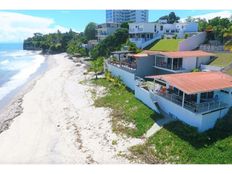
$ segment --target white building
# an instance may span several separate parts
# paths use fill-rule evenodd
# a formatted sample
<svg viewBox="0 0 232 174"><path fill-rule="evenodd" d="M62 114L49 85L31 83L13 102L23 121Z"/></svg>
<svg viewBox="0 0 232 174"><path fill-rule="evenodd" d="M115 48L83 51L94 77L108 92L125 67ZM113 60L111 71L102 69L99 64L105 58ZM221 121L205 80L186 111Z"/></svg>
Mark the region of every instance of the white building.
<svg viewBox="0 0 232 174"><path fill-rule="evenodd" d="M144 22L136 23L130 23L129 26L130 41L136 44L138 48L143 48L145 47L156 40L160 39L162 36L169 35L167 36L171 38L176 35L177 35L178 38L184 38L185 33L191 34L194 33L198 32L198 23L193 23L195 22L189 23L179 23L169 24L164 20L163 20L156 23L149 22L149 23Z"/></svg>
<svg viewBox="0 0 232 174"><path fill-rule="evenodd" d="M106 10L106 23L115 23L132 22L148 22L148 10Z"/></svg>
<svg viewBox="0 0 232 174"><path fill-rule="evenodd" d="M194 72L190 73L171 74L165 75L151 76L148 78L154 79L154 84L153 88L148 91L144 93L150 93L150 98L154 104L155 110L160 113L161 110L171 117L175 118L182 121L187 124L197 128L201 132L213 128L217 120L218 119L223 117L227 113L229 109L232 105L232 77L221 72ZM137 87L139 92L142 88Z"/></svg>
<svg viewBox="0 0 232 174"><path fill-rule="evenodd" d="M112 34L118 29L120 28L120 24L118 23L105 23L97 25L97 29L96 27L97 33L97 40L100 41L104 39L108 36Z"/></svg>

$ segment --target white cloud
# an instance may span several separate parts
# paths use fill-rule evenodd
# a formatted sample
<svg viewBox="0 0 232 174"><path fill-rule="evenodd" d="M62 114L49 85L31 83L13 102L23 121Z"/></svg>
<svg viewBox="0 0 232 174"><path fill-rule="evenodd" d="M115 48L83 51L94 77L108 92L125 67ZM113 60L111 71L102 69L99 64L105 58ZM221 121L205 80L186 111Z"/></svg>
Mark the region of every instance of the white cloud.
<svg viewBox="0 0 232 174"><path fill-rule="evenodd" d="M219 11L221 12L217 12L209 13L201 15L191 16L193 18L199 18L209 20L219 16L219 17L224 18L230 18L232 14L232 12L230 11ZM183 21L187 18L182 18L181 21Z"/></svg>
<svg viewBox="0 0 232 174"><path fill-rule="evenodd" d="M54 20L49 18L45 18L32 16L13 12L0 12L0 42L22 42L25 38L33 36L34 33L39 32L44 34L54 32L58 30L62 32L68 31L69 29L56 24Z"/></svg>

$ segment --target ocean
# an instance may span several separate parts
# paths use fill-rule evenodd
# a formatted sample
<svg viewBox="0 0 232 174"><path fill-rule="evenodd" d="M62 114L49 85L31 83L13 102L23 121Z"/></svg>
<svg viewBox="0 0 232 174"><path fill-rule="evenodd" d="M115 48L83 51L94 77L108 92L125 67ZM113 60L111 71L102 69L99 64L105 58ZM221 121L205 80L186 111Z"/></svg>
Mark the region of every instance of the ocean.
<svg viewBox="0 0 232 174"><path fill-rule="evenodd" d="M44 62L46 58L42 55L40 55L38 51L29 51L23 50L23 45L20 43L8 43L6 44L0 43L0 104L8 97L14 92L25 84L30 78L33 74L35 74Z"/></svg>

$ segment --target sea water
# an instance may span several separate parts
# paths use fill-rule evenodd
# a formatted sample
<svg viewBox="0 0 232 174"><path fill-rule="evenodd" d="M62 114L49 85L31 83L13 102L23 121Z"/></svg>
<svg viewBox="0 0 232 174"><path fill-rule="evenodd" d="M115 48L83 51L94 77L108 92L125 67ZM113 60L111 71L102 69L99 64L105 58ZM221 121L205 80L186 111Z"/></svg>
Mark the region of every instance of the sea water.
<svg viewBox="0 0 232 174"><path fill-rule="evenodd" d="M4 99L14 91L24 85L32 75L32 74L36 73L45 60L45 56L38 54L41 52L35 51L29 51L23 50L22 46L23 45L19 43L15 44L11 43L4 44L0 43L0 105Z"/></svg>

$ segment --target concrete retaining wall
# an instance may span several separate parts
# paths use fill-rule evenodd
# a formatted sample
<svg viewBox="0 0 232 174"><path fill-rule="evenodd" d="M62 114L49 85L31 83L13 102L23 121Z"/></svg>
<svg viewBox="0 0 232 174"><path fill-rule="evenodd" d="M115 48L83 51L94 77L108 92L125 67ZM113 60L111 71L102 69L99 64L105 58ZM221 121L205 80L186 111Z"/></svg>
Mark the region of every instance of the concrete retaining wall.
<svg viewBox="0 0 232 174"><path fill-rule="evenodd" d="M202 33L198 33L198 34L193 36L186 39L181 42L180 41L179 47L179 51L188 51L193 50L200 46L200 44L204 43L206 38L206 33L204 32L200 32Z"/></svg>
<svg viewBox="0 0 232 174"><path fill-rule="evenodd" d="M110 64L107 64L107 68L109 72L111 72L112 75L116 77L118 77L123 81L126 86L133 90L135 90L136 81L135 80L135 74L131 72L121 69L120 68Z"/></svg>
<svg viewBox="0 0 232 174"><path fill-rule="evenodd" d="M135 97L137 98L150 108L158 113L159 113L159 110L158 109L154 104L150 96L150 95L149 91L144 89L145 88L142 88L137 85L135 87Z"/></svg>

